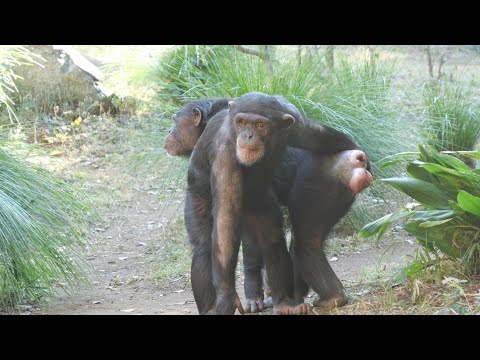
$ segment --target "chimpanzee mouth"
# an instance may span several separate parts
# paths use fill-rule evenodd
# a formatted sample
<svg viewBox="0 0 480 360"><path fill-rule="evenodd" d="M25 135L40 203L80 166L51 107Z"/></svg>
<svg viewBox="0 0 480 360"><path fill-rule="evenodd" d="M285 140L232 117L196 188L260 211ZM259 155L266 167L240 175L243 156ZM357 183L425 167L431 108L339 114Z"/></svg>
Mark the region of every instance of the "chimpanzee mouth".
<svg viewBox="0 0 480 360"><path fill-rule="evenodd" d="M242 145L240 144L238 145L241 149L251 151L257 151L261 149L257 146L255 145L251 146L253 145Z"/></svg>

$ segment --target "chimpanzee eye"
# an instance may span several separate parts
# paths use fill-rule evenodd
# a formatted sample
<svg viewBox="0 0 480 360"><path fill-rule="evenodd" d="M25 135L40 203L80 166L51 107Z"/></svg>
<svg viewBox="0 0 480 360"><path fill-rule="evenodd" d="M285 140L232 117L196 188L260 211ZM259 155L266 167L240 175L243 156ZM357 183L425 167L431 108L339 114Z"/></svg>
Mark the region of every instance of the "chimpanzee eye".
<svg viewBox="0 0 480 360"><path fill-rule="evenodd" d="M241 125L246 125L247 124L245 120L242 120L240 121Z"/></svg>
<svg viewBox="0 0 480 360"><path fill-rule="evenodd" d="M261 122L257 122L256 125L257 128L263 128L264 126L265 125Z"/></svg>

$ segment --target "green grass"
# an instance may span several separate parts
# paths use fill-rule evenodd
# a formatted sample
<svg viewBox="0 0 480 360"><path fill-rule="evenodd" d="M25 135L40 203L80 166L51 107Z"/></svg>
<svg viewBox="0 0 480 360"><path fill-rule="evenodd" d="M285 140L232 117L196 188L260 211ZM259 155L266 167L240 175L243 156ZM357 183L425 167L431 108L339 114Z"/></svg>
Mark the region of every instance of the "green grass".
<svg viewBox="0 0 480 360"><path fill-rule="evenodd" d="M83 278L80 250L86 242L90 221L93 215L81 190L69 185L51 173L29 165L25 162L16 159L0 148L0 307L6 308L22 301L37 301L56 293L59 288L67 290L74 288Z"/></svg>
<svg viewBox="0 0 480 360"><path fill-rule="evenodd" d="M410 144L408 134L402 131L398 119L402 107L397 95L392 89L392 82L396 73L395 60L387 57L377 56L370 59L366 53L352 61L340 52L336 53L336 65L334 71L330 72L326 65L322 54L316 57L303 59L299 66L291 52L277 50L277 57L274 61L274 74L270 74L264 61L258 57L246 55L228 46L181 46L166 52L159 58L157 66L152 68L152 76L157 82L159 89L158 98L163 102L166 113L158 122L157 129L160 130L162 142L168 128L173 124L169 115L177 110L184 102L211 97L236 97L252 91L283 95L311 118L349 134L365 149L373 166L375 177L388 175L376 165L380 160L399 151L414 147ZM354 230L375 217L379 207L372 214L372 206L354 206L344 223ZM391 195L384 191L384 187L374 184L360 196L365 199L373 197L384 200L381 206L388 207ZM149 155L161 159L165 157L164 150L160 146ZM389 175L396 170L388 169Z"/></svg>
<svg viewBox="0 0 480 360"><path fill-rule="evenodd" d="M159 241L152 253L155 260L155 264L151 274L152 278L161 280L178 278L184 276L189 276L190 272L191 256L191 247L187 240L188 238L184 225L182 216L179 216L169 222L162 233Z"/></svg>
<svg viewBox="0 0 480 360"><path fill-rule="evenodd" d="M425 104L425 120L422 127L422 134L427 144L431 145L438 150L449 150L453 151L470 150L474 150L480 139L480 103L473 87L465 85L459 82L437 81L426 82L423 88L423 100Z"/></svg>
<svg viewBox="0 0 480 360"><path fill-rule="evenodd" d="M18 90L16 85L16 81L22 78L15 73L15 67L19 65L30 65L39 64L38 61L42 61L40 57L30 52L29 50L22 46L6 46L2 45L0 48L0 109L3 105L7 112L9 122L20 124L20 119L16 116L14 108L15 103L13 99ZM7 123L0 112L0 124Z"/></svg>

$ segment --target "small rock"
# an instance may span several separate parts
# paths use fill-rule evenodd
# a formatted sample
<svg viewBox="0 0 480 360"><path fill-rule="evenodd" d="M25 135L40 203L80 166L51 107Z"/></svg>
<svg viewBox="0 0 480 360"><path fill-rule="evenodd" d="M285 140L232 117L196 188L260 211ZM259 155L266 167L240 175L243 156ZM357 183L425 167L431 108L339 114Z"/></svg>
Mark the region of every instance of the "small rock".
<svg viewBox="0 0 480 360"><path fill-rule="evenodd" d="M101 302L99 301L93 301L92 304L97 305L97 304L101 304Z"/></svg>

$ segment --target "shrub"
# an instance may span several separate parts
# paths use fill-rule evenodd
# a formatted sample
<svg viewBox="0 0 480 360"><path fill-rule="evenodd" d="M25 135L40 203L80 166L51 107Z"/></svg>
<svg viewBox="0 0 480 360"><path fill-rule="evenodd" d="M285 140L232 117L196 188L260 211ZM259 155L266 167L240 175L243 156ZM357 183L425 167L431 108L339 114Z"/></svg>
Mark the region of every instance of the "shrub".
<svg viewBox="0 0 480 360"><path fill-rule="evenodd" d="M439 251L448 257L457 259L469 269L474 271L478 270L480 250L480 170L473 170L464 163L455 157L445 153L440 153L434 149L419 146L418 160L409 161L406 169L409 176L404 178L387 178L382 181L411 197L419 203L410 203L398 210L364 226L358 234L363 237L368 237L376 235L379 239L394 222L401 219L405 222L403 228L409 233L415 236L421 245L427 250L435 253ZM455 154L480 159L480 152L455 152ZM409 153L400 155L399 158L413 155ZM396 162L392 161L388 165Z"/></svg>

